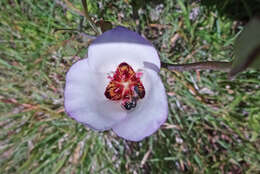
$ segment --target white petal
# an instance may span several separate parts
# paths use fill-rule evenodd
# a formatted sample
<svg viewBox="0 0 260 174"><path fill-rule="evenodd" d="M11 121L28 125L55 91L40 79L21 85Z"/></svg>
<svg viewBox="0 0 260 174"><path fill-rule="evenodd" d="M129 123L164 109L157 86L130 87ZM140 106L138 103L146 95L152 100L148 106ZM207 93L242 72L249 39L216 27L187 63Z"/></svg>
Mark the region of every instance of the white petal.
<svg viewBox="0 0 260 174"><path fill-rule="evenodd" d="M106 74L100 73L96 73L89 67L88 59L84 59L79 61L72 66L66 76L65 99L64 103L66 112L73 118L78 121L90 126L92 128L99 130L105 130L110 128L116 123L120 121L126 117L126 113L120 106L117 102L112 102L105 98L104 94L106 86L108 83L108 79L106 78Z"/></svg>
<svg viewBox="0 0 260 174"><path fill-rule="evenodd" d="M88 53L89 63L91 67L99 68L96 70L100 72L105 72L114 71L120 63L125 62L131 65L136 72L138 69L143 68L143 61L148 62L153 64L160 69L160 62L159 57L156 50L149 41L145 39L135 32L129 30L123 27L117 27L104 33L98 37L91 44L88 49Z"/></svg>
<svg viewBox="0 0 260 174"><path fill-rule="evenodd" d="M152 134L164 123L167 118L168 112L168 106L167 99L164 87L162 82L158 74L151 70L147 70L149 73L149 78L151 81L151 88L143 100L142 103L138 103L139 106L132 112L130 112L124 120L114 126L113 125L113 129L117 135L126 139L133 141L139 141L148 136Z"/></svg>

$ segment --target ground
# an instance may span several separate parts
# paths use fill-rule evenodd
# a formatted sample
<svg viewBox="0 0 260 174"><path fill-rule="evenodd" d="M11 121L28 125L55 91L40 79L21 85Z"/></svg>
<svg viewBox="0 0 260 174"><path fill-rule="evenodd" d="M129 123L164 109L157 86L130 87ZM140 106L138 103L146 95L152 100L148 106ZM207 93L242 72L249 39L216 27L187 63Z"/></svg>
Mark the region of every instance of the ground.
<svg viewBox="0 0 260 174"><path fill-rule="evenodd" d="M0 173L229 173L260 173L260 93L259 89L260 72L256 70L249 70L240 74L233 80L228 80L226 72L210 71L173 72L162 68L160 74L166 88L169 104L169 116L165 124L153 135L138 143L126 141L118 137L111 131L101 133L92 131L68 117L64 111L63 102L63 93L66 73L71 65L78 60L84 58L87 52L88 39L80 37L79 33L74 31L56 30L61 28L72 29L78 29L81 18L77 9L83 10L80 1L56 0L46 0L42 1L32 0L1 0L0 5L0 127ZM171 63L186 63L211 60L220 61L231 61L233 57L233 48L235 40L253 14L258 1L252 6L243 0L236 6L229 0L222 4L213 2L209 4L198 0L157 0L151 1L111 0L92 1L88 0L88 9L93 21L103 20L108 21L115 26L121 25L138 32L151 41L158 50L162 62ZM81 30L90 35L96 35L88 23L84 21ZM241 9L241 16L236 11L229 13L233 9Z"/></svg>

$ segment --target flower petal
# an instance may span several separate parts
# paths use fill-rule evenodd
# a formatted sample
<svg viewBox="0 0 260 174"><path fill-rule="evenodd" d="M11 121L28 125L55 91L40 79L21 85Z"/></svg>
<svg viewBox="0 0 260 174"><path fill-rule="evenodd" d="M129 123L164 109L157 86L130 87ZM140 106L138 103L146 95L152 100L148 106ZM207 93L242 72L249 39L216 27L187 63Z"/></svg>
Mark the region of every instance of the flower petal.
<svg viewBox="0 0 260 174"><path fill-rule="evenodd" d="M133 141L139 141L148 136L154 133L166 119L168 114L168 106L167 99L164 87L162 82L158 74L152 70L146 70L149 74L151 88L149 89L149 93L145 97L143 102L142 100L141 106L137 107L133 112L129 113L125 119L114 126L113 125L113 129L117 135L126 139Z"/></svg>
<svg viewBox="0 0 260 174"><path fill-rule="evenodd" d="M126 117L126 113L120 106L117 102L112 102L106 99L104 95L105 88L108 81L105 74L96 73L90 68L88 59L84 59L79 61L72 66L66 76L65 99L64 103L66 112L73 118L78 121L90 126L92 128L99 130L105 130L111 128L112 126Z"/></svg>
<svg viewBox="0 0 260 174"><path fill-rule="evenodd" d="M136 72L138 68L139 69L144 67L143 62L145 61L153 64L160 68L160 60L156 50L149 41L140 36L138 33L129 30L123 27L117 27L104 33L95 39L91 44L88 49L88 53L89 63L91 67L98 67L98 72L105 72L114 71L120 63L125 62L132 65L132 66Z"/></svg>

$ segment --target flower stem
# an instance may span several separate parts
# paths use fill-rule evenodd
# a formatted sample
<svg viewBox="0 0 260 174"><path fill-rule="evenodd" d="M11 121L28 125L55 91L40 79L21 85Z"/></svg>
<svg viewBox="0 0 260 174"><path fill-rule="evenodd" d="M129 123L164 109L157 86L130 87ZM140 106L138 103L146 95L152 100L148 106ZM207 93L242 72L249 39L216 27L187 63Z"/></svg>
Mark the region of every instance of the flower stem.
<svg viewBox="0 0 260 174"><path fill-rule="evenodd" d="M217 70L227 72L229 72L231 68L232 64L232 62L228 62L212 61L207 61L205 62L199 62L187 64L173 64L163 63L162 61L162 67L166 68L172 71L182 71L199 70Z"/></svg>
<svg viewBox="0 0 260 174"><path fill-rule="evenodd" d="M81 0L84 10L85 14L85 16L90 25L97 35L100 35L101 33L97 27L94 22L89 15L87 5L87 0Z"/></svg>

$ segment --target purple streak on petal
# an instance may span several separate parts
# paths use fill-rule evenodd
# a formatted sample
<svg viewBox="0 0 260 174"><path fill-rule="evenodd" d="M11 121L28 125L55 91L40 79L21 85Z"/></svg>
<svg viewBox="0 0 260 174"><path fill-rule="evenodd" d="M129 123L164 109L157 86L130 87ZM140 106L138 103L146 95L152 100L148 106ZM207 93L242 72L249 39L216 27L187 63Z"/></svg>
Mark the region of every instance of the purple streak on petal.
<svg viewBox="0 0 260 174"><path fill-rule="evenodd" d="M144 68L147 68L152 70L158 73L160 72L160 68L154 64L146 61L144 61L143 64L144 64Z"/></svg>
<svg viewBox="0 0 260 174"><path fill-rule="evenodd" d="M104 43L109 42L109 43L114 42L118 43L121 42L131 43L148 45L153 47L153 45L146 39L141 36L137 33L126 28L122 26L118 26L114 28L105 32L101 35L96 38L91 44L100 44ZM111 37L111 35L116 36L118 37Z"/></svg>
<svg viewBox="0 0 260 174"><path fill-rule="evenodd" d="M154 64L160 69L160 60L157 51L151 43L147 40L135 32L131 31L124 27L117 27L113 29L108 31L107 31L101 35L96 38L91 44L88 49L88 56L90 60L90 65L93 67L99 67L100 72L110 71L114 71L117 65L123 62L126 62L133 67L137 68L136 70L144 67L143 62L145 61Z"/></svg>

